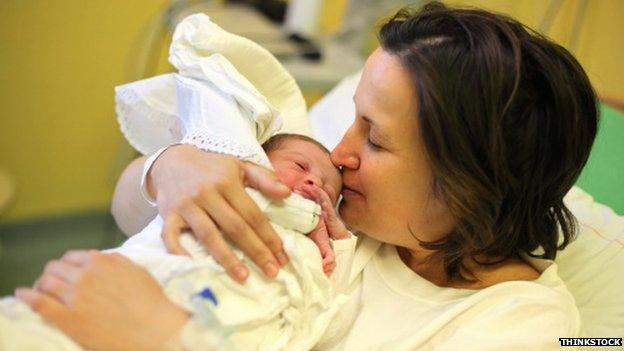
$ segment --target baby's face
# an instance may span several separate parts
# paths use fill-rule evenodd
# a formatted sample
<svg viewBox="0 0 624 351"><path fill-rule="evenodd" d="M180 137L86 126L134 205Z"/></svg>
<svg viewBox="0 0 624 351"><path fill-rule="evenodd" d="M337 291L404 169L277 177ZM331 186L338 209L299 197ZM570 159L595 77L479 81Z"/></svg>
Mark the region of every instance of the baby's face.
<svg viewBox="0 0 624 351"><path fill-rule="evenodd" d="M333 165L328 154L316 145L308 141L293 139L289 139L283 141L278 148L272 151L268 154L270 160L280 181L297 193L302 196L309 199L314 200L313 191L315 187L321 188L330 197L332 204L336 203L342 187L342 182L340 173L337 168Z"/></svg>

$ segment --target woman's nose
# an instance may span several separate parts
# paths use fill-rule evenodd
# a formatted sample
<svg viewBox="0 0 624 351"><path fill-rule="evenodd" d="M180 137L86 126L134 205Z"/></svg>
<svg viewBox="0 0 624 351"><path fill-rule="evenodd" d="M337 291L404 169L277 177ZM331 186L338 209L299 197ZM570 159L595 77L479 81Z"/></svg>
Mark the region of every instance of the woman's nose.
<svg viewBox="0 0 624 351"><path fill-rule="evenodd" d="M354 139L352 135L353 129L353 124L343 137L339 143L330 154L331 162L337 167L345 167L351 169L358 169L360 161L357 152L357 148L355 144Z"/></svg>

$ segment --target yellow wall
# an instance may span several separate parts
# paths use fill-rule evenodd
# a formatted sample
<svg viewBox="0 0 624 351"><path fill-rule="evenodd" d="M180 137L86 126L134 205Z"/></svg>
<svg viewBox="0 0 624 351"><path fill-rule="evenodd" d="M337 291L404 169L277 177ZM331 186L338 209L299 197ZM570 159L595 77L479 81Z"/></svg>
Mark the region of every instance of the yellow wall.
<svg viewBox="0 0 624 351"><path fill-rule="evenodd" d="M444 0L443 2L451 6L476 7L487 9L512 16L533 29L538 29L550 4L559 2L560 6L546 35L573 52L587 72L594 86L600 95L624 100L624 1L620 0ZM327 32L332 32L337 28L344 13L346 0L328 0L326 4L325 17L322 22L323 27ZM572 28L575 22L575 17L584 2L587 6L581 18L580 35L576 46L571 45ZM378 43L372 36L371 41L371 52ZM405 0L405 5L419 2Z"/></svg>
<svg viewBox="0 0 624 351"><path fill-rule="evenodd" d="M90 1L66 0L42 1L0 0L0 167L12 176L16 183L17 195L12 207L0 218L3 222L108 207L115 177L128 150L118 130L113 111L113 87L130 79L124 70L128 53L141 29L168 1L164 0L124 0ZM577 54L600 93L624 98L624 20L624 0L589 0ZM471 4L510 14L527 24L536 28L549 0L453 0L448 3ZM552 37L565 45L579 0L562 0L562 9L553 26ZM336 30L344 9L345 0L328 0L322 26L328 33ZM167 66L162 59L158 71L166 70Z"/></svg>
<svg viewBox="0 0 624 351"><path fill-rule="evenodd" d="M551 30L546 34L551 38L572 51L588 73L592 82L600 95L611 96L624 100L624 0L586 0L587 5L582 17L580 35L577 47L572 47L571 42L572 29L577 11L584 2L583 0L560 0L561 6L558 14L554 19ZM548 6L554 0L450 0L445 3L480 7L507 14L519 20L532 28L537 29L545 13Z"/></svg>
<svg viewBox="0 0 624 351"><path fill-rule="evenodd" d="M0 166L12 176L16 184L16 197L12 207L2 217L3 221L51 215L107 207L111 195L117 151L123 143L113 112L113 87L127 80L124 71L126 55L143 25L165 4L166 0L131 0L83 1L71 0L37 1L3 0L0 4Z"/></svg>

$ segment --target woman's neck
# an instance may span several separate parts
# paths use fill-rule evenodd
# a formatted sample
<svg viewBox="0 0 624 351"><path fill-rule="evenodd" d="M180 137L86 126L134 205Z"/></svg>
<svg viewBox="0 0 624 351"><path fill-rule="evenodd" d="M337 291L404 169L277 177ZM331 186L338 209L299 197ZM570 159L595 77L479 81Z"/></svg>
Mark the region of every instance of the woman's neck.
<svg viewBox="0 0 624 351"><path fill-rule="evenodd" d="M445 270L444 266L443 255L435 251L427 250L415 250L397 246L397 251L399 256L406 266L423 278L436 285L442 287L446 287L468 289L482 289L492 285L508 281L517 280L523 280L530 281L539 278L540 272L521 259L516 257L509 258L501 261L500 259L480 257L476 260L472 258L467 258L463 260L462 276L468 278L466 279L449 277ZM492 264L479 264L478 262L499 262Z"/></svg>
<svg viewBox="0 0 624 351"><path fill-rule="evenodd" d="M406 266L423 278L438 286L448 286L449 280L444 268L442 255L437 255L435 251L425 250L413 250L397 246L396 248L399 256Z"/></svg>

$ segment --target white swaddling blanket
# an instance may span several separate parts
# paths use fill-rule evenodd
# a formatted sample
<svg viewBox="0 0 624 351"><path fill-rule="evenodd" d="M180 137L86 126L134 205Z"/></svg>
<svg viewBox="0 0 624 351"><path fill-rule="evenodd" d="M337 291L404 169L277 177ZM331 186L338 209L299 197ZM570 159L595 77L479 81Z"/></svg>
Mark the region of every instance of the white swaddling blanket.
<svg viewBox="0 0 624 351"><path fill-rule="evenodd" d="M303 234L312 230L318 221L319 210L318 205L297 195L281 201L265 202L263 196L255 190L248 188L248 193L257 201L282 240L291 262L279 272L275 279L269 279L240 251L235 249L235 253L250 269L250 275L245 285L240 285L232 280L213 258L205 254L201 246L188 233L182 237L181 243L194 258L168 254L160 238L162 220L159 216L142 231L129 239L122 247L110 251L123 254L149 270L163 286L168 298L195 315L195 335L185 335L184 344L191 350L200 350L212 345L217 346L219 350L309 350L322 338L335 315L346 300L346 296L336 293L342 282L346 282L355 246L355 238L340 241L335 247L337 267L330 282L322 270L321 259L317 246ZM202 324L204 331L198 331L197 324Z"/></svg>

